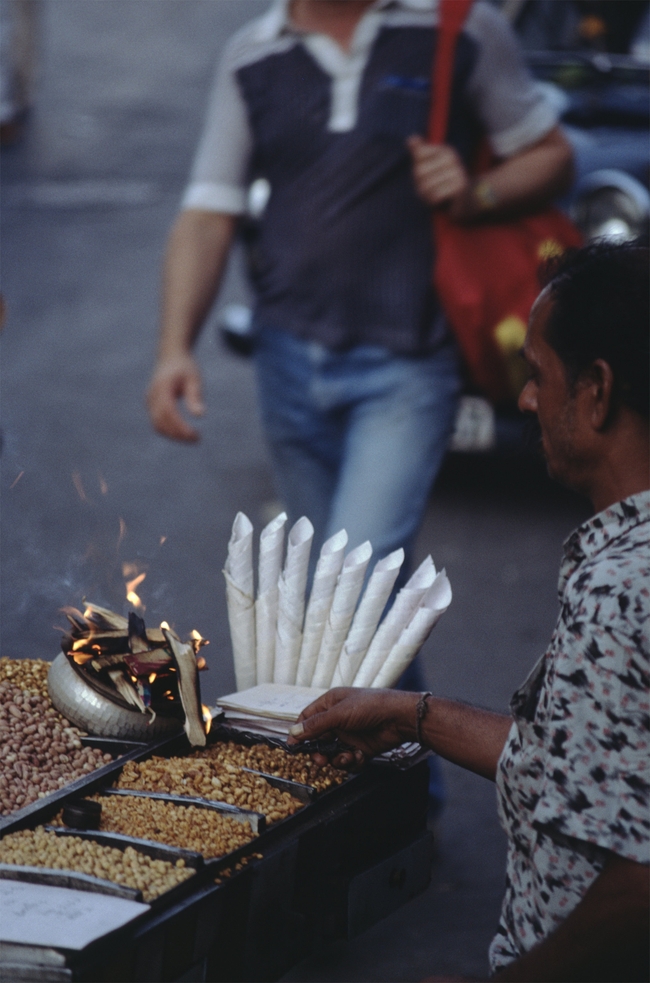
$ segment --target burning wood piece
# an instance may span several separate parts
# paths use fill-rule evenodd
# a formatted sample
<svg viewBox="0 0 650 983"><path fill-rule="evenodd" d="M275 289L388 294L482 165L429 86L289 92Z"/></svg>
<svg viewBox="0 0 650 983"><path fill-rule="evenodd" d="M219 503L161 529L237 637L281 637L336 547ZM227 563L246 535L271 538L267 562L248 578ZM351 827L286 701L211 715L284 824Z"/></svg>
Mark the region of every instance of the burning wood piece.
<svg viewBox="0 0 650 983"><path fill-rule="evenodd" d="M137 691L127 679L122 671L118 669L116 670L111 670L107 673L119 694L129 703L138 709L140 712L144 713L148 710L142 699Z"/></svg>
<svg viewBox="0 0 650 983"><path fill-rule="evenodd" d="M87 629L82 638L73 638L71 649L73 653L82 652L95 654L115 654L126 653L130 652L128 635L124 632L96 633L88 634Z"/></svg>
<svg viewBox="0 0 650 983"><path fill-rule="evenodd" d="M183 644L172 631L164 630L165 636L168 642L178 669L178 686L185 715L184 729L192 746L206 746L206 730L202 715L198 673L195 653L192 644Z"/></svg>
<svg viewBox="0 0 650 983"><path fill-rule="evenodd" d="M63 609L63 611L74 629L83 631L87 630L87 622L83 615L75 608L68 607Z"/></svg>
<svg viewBox="0 0 650 983"><path fill-rule="evenodd" d="M109 610L87 602L84 618L92 624L99 630L126 630L128 627L128 620L122 616L115 613Z"/></svg>
<svg viewBox="0 0 650 983"><path fill-rule="evenodd" d="M132 654L135 655L146 652L150 649L146 633L146 627L143 619L133 612L130 612L128 622L128 636L129 648Z"/></svg>
<svg viewBox="0 0 650 983"><path fill-rule="evenodd" d="M153 672L158 672L167 666L172 665L172 657L168 651L160 648L139 653L136 655L128 655L124 656L123 660L135 676L145 676Z"/></svg>
<svg viewBox="0 0 650 983"><path fill-rule="evenodd" d="M200 648L209 644L209 640L205 639L201 636L199 632L193 629L190 635L190 644L192 645L194 652L198 655Z"/></svg>
<svg viewBox="0 0 650 983"><path fill-rule="evenodd" d="M197 631L193 631L189 642L184 642L164 621L160 628L147 629L142 618L132 611L127 619L107 609L87 603L83 614L75 608L64 608L70 626L69 631L63 633L61 643L63 651L76 670L91 686L121 705L151 715L151 722L160 712L163 716L185 718L185 729L192 744L203 746L206 741L206 727L202 718L197 671L206 667L205 659L196 655L200 648L208 643Z"/></svg>

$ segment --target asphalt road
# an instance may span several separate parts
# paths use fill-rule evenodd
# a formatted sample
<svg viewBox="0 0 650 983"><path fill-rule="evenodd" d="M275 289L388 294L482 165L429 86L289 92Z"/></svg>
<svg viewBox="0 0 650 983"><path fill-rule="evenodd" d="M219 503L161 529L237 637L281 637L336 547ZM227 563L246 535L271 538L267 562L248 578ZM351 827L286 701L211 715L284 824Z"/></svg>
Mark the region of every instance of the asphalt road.
<svg viewBox="0 0 650 983"><path fill-rule="evenodd" d="M247 512L259 529L274 493L255 405L254 381L249 363L220 349L211 324L200 342L208 408L199 446L174 446L151 432L142 403L154 348L160 257L198 136L214 61L229 33L266 6L262 0L43 0L36 105L24 143L3 153L2 286L9 314L2 338L2 655L52 658L58 648L59 607L89 599L125 610L123 563L134 564L147 575L139 590L151 625L165 618L184 633L195 627L212 640L203 687L208 700L234 688L221 571L232 521L238 509ZM426 646L427 683L437 692L500 710L543 650L557 615L556 580L562 540L587 513L587 505L548 483L542 467L521 460L457 459L448 462L433 498L418 548L448 570L454 592L454 603ZM493 786L447 765L448 804L437 830L437 856L430 890L352 942L333 946L288 973L286 980L367 981L417 980L430 973L486 974L486 949L495 926L503 884L504 842L497 822ZM244 298L247 288L234 262L218 304Z"/></svg>

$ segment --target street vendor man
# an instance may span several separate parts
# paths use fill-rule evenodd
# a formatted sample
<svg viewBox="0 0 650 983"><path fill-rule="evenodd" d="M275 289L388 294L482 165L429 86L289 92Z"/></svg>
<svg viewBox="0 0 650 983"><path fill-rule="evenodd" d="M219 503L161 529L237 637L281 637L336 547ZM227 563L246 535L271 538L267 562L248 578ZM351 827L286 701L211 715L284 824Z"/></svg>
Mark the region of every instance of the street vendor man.
<svg viewBox="0 0 650 983"><path fill-rule="evenodd" d="M523 352L531 375L520 397L520 409L537 415L549 474L590 498L596 514L566 540L559 582L560 615L548 649L513 696L507 716L427 694L343 688L330 690L306 709L292 731L296 741L334 735L354 749L333 759L338 765L360 765L365 758L415 739L445 758L496 782L499 816L508 838L506 889L499 926L490 948L491 979L515 981L648 980L649 707L648 682L650 606L650 437L648 417L648 249L633 245L615 246L600 243L560 260L533 307Z"/></svg>

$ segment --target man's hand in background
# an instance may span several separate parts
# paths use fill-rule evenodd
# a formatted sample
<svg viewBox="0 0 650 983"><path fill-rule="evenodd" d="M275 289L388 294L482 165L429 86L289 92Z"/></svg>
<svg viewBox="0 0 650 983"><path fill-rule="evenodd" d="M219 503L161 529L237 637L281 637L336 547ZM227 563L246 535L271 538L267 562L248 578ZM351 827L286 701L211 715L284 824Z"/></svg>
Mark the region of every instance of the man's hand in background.
<svg viewBox="0 0 650 983"><path fill-rule="evenodd" d="M198 431L188 423L180 413L178 402L183 399L187 411L194 417L201 417L205 411L202 399L201 376L195 359L189 354L180 354L160 360L155 368L147 393L147 404L152 424L157 432L172 439L196 443L200 437Z"/></svg>
<svg viewBox="0 0 650 983"><path fill-rule="evenodd" d="M428 143L420 136L412 136L406 141L413 159L413 175L417 192L426 203L434 207L442 205L468 189L470 184L470 179L458 154L450 145L435 145Z"/></svg>

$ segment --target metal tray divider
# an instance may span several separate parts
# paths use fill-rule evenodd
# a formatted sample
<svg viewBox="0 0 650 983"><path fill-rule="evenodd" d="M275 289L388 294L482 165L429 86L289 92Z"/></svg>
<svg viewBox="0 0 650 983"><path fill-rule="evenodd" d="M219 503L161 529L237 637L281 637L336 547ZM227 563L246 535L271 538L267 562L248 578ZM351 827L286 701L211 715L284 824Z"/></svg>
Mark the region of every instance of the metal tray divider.
<svg viewBox="0 0 650 983"><path fill-rule="evenodd" d="M253 833L258 836L266 829L266 818L264 814L241 808L221 801L199 797L175 795L171 793L167 793L121 788L106 788L101 791L101 795L130 796L155 799L169 802L181 806L195 806L201 808L207 808L221 813L241 823L249 822Z"/></svg>
<svg viewBox="0 0 650 983"><path fill-rule="evenodd" d="M239 766L245 772L256 775L261 777L273 787L281 791L287 791L294 797L306 804L313 802L317 798L319 794L318 790L313 786L277 776L244 766Z"/></svg>
<svg viewBox="0 0 650 983"><path fill-rule="evenodd" d="M73 870L0 863L0 879L25 881L25 882L46 884L95 893L100 893L142 903L142 891L118 883Z"/></svg>
<svg viewBox="0 0 650 983"><path fill-rule="evenodd" d="M57 835L66 837L76 836L82 839L95 841L101 845L111 846L123 850L129 846L154 859L173 861L183 859L188 867L198 870L203 866L204 860L203 855L199 852L155 841L110 831L94 830L79 830L74 828L46 825L44 829Z"/></svg>

